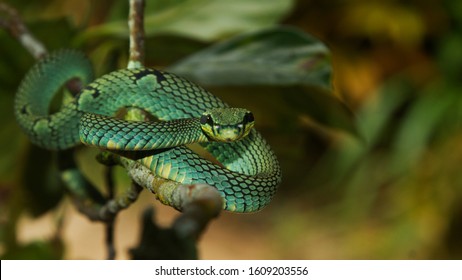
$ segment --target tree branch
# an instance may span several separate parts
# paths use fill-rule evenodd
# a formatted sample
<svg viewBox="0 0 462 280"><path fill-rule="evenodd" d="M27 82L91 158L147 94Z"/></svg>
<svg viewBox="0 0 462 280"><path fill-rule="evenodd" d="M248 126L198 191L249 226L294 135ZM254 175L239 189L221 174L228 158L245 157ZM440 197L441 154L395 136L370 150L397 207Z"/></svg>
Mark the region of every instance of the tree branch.
<svg viewBox="0 0 462 280"><path fill-rule="evenodd" d="M129 3L130 6L129 11L129 21L128 21L130 36L130 41L129 60L127 68L130 69L139 68L144 65L144 58L145 54L144 47L145 38L144 27L144 14L145 0L130 0Z"/></svg>
<svg viewBox="0 0 462 280"><path fill-rule="evenodd" d="M187 185L154 176L150 169L137 162L121 157L120 162L128 172L129 176L139 185L149 190L156 195L156 198L164 204L183 212L173 223L173 228L181 238L197 240L210 220L217 217L223 208L223 199L217 189L207 184L195 184Z"/></svg>
<svg viewBox="0 0 462 280"><path fill-rule="evenodd" d="M139 194L142 190L140 186L134 183L131 186L124 194L117 198L109 199L102 197L101 193L92 186L80 172L77 168L70 167L68 168L61 168L61 177L70 193L75 205L79 211L93 221L102 221L108 223L113 221L113 220L120 211L127 208L138 198Z"/></svg>

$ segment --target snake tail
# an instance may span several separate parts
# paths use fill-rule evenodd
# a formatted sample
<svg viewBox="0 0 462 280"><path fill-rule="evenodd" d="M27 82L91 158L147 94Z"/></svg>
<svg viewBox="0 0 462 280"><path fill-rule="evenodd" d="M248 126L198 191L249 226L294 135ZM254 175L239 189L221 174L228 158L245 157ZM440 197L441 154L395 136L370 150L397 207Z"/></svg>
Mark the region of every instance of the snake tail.
<svg viewBox="0 0 462 280"><path fill-rule="evenodd" d="M91 64L82 53L76 51L66 50L62 50L44 58L38 63L31 68L21 83L17 92L15 100L15 113L17 121L22 129L29 137L34 144L47 149L56 150L64 149L76 145L80 142L78 133L80 117L82 113L76 109L77 105L75 99L69 103L62 106L58 112L51 114L49 112L49 106L54 96L65 83L69 80L75 78L79 79L84 85L93 80L93 73ZM68 65L68 67L63 67L63 65Z"/></svg>

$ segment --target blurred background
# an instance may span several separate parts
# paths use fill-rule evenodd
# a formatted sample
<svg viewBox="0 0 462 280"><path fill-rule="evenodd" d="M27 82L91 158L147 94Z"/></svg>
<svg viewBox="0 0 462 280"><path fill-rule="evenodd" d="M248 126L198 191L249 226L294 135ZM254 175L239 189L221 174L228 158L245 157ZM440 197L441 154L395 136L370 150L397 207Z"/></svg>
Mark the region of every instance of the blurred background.
<svg viewBox="0 0 462 280"><path fill-rule="evenodd" d="M212 222L198 244L199 257L205 259L460 259L462 255L462 128L462 2L449 0L407 1L332 0L328 1L292 0L157 0L146 2L146 65L169 70L189 77L232 105L246 107L254 112L259 130L275 150L283 169L283 181L273 202L262 211L252 214L224 213ZM34 60L19 43L0 29L0 254L1 258L105 259L104 227L80 215L64 194L57 176L52 153L33 147L14 122L13 99L17 87ZM77 48L87 53L94 64L97 76L127 66L128 43L126 22L128 1L52 0L30 1L3 1L16 8L32 32L48 49ZM116 226L117 259L131 258L127 251L138 243L141 225L141 213L148 207L154 207L157 222L167 227L179 213L155 201L153 194L144 191L137 203L119 215ZM102 167L93 160L97 150L83 149L76 155L80 166L97 186L103 183ZM117 187L121 192L130 183L122 169L117 169Z"/></svg>

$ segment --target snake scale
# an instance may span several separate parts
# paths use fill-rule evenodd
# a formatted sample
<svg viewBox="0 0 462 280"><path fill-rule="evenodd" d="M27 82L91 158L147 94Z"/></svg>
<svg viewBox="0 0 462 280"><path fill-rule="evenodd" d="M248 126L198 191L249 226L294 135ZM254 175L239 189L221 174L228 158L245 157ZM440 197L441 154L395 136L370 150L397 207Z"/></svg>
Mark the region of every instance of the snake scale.
<svg viewBox="0 0 462 280"><path fill-rule="evenodd" d="M18 123L34 144L49 150L61 150L73 147L82 143L111 151L130 151L163 149L157 153L137 160L155 175L184 184L205 183L215 187L224 199L224 209L237 212L247 212L258 211L270 202L281 180L280 166L274 153L259 133L253 127L253 114L243 109L233 109L221 100L202 88L174 74L148 68L126 69L115 71L93 80L92 67L85 55L77 51L61 50L48 55L31 68L19 86L15 101L15 113ZM73 99L62 104L58 111L49 113L50 104L58 91L67 81L75 78L79 79L86 86ZM120 109L130 107L144 110L159 120L151 122L129 121L113 118ZM222 164L220 166L202 158L184 145L197 142Z"/></svg>

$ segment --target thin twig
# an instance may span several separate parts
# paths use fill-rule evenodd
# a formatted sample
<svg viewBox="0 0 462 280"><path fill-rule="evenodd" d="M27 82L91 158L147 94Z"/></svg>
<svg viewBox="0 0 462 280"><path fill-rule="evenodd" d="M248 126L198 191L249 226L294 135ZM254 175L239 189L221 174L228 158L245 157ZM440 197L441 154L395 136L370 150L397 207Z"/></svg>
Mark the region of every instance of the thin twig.
<svg viewBox="0 0 462 280"><path fill-rule="evenodd" d="M30 52L35 59L39 59L48 53L43 44L32 35L22 20L19 16L16 10L4 3L0 3L0 11L6 14L7 18L0 18L0 27L8 31L11 36L21 43L26 50Z"/></svg>
<svg viewBox="0 0 462 280"><path fill-rule="evenodd" d="M122 210L127 208L136 201L140 193L144 189L137 184L132 183L129 189L122 195L120 197L109 200L107 203L100 208L98 216L104 220L111 219L109 218L115 217L116 214Z"/></svg>
<svg viewBox="0 0 462 280"><path fill-rule="evenodd" d="M110 260L114 260L116 255L116 252L114 242L114 229L115 219L110 219L112 220L108 220L105 224L105 236L106 234L105 242L107 250L107 259Z"/></svg>
<svg viewBox="0 0 462 280"><path fill-rule="evenodd" d="M78 169L68 169L66 170L61 170L61 177L70 191L71 196L75 205L79 211L93 221L102 221L107 223L112 222L120 211L127 208L136 201L142 189L138 184L132 184L131 186L124 194L119 197L113 199L107 200L103 198L98 199L97 196L99 193L95 196L93 189L88 183Z"/></svg>
<svg viewBox="0 0 462 280"><path fill-rule="evenodd" d="M107 250L107 259L112 260L115 258L116 253L114 243L114 227L115 219L108 219L106 223L105 222L106 240L105 238ZM107 199L109 200L113 200L115 195L115 187L113 177L113 167L109 165L106 169L105 173L105 177L107 192Z"/></svg>
<svg viewBox="0 0 462 280"><path fill-rule="evenodd" d="M130 69L139 68L144 65L144 58L145 54L144 45L145 40L144 23L144 14L145 0L130 0L129 3L130 7L129 12L129 20L128 22L130 34L130 41L129 60L127 68Z"/></svg>

